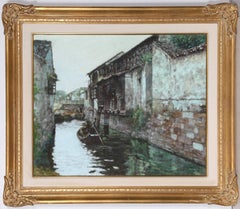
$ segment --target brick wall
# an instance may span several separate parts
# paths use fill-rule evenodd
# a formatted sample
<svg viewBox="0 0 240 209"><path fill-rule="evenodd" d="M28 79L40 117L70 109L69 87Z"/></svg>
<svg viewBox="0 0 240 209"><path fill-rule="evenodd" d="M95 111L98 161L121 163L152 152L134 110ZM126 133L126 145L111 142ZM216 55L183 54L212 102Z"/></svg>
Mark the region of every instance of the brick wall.
<svg viewBox="0 0 240 209"><path fill-rule="evenodd" d="M122 116L118 115L111 115L109 123L110 127L126 134L132 137L141 138L148 141L153 144L161 148L177 155L185 158L195 162L202 165L206 165L206 113L197 111L198 112L174 111L170 111L150 117L147 121L144 127L139 130L135 128L131 117ZM103 116L102 121L103 123Z"/></svg>

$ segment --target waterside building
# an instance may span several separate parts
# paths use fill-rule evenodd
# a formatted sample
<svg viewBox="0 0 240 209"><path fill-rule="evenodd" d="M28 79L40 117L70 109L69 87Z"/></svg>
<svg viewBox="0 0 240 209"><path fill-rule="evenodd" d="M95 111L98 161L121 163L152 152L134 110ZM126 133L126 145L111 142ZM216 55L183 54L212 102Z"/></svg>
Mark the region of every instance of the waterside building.
<svg viewBox="0 0 240 209"><path fill-rule="evenodd" d="M142 138L164 149L203 165L206 163L206 59L206 43L201 44L188 49L180 49L175 47L171 42L171 35L153 35L125 53L121 52L89 73L90 83L87 93L88 101L88 105L87 110L91 111L86 114L90 119L97 118L102 124L108 123L111 128L127 133L133 137Z"/></svg>

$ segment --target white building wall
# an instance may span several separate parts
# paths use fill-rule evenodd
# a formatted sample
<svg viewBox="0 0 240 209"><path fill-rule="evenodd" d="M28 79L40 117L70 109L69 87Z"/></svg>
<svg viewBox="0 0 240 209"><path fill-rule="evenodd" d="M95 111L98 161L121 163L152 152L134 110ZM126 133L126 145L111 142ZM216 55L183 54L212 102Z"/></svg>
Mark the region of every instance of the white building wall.
<svg viewBox="0 0 240 209"><path fill-rule="evenodd" d="M158 46L154 51L152 66L153 70L152 73L153 85L152 83L153 107L154 111L161 111L162 105L167 105L165 106L173 105L173 109L182 110L184 111L199 108L198 106L206 104L205 99L206 101L206 51L199 52L179 58L173 59L161 49Z"/></svg>
<svg viewBox="0 0 240 209"><path fill-rule="evenodd" d="M141 73L141 106L145 111L146 109L146 70L145 65Z"/></svg>
<svg viewBox="0 0 240 209"><path fill-rule="evenodd" d="M125 76L125 109L128 110L132 108L133 108L133 91L132 87L133 83L132 78L132 74L130 73L126 73Z"/></svg>

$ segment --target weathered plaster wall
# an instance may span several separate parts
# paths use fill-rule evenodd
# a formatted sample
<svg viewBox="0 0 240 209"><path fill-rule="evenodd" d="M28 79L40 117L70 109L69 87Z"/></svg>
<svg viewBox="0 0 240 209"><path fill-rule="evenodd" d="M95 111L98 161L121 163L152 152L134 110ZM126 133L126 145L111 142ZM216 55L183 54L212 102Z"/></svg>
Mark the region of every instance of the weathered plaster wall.
<svg viewBox="0 0 240 209"><path fill-rule="evenodd" d="M142 82L144 82L145 77L144 77L142 68L138 68L125 74L125 95L125 109L128 110L136 108L137 106L142 107L146 106L145 105L145 103L144 99L146 94Z"/></svg>
<svg viewBox="0 0 240 209"><path fill-rule="evenodd" d="M34 43L35 52L34 55L34 106L35 120L35 124L39 128L37 128L39 136L39 141L41 145L46 141L49 140L49 135L53 134L54 128L54 114L52 110L53 104L53 97L49 95L47 89L48 85L47 80L49 75L53 73L53 60L52 53L51 42L41 41L35 42Z"/></svg>
<svg viewBox="0 0 240 209"><path fill-rule="evenodd" d="M141 105L141 85L140 81L141 73L141 69L137 69L132 72L132 76L133 86L132 84L133 92L133 108L139 106L137 105Z"/></svg>
<svg viewBox="0 0 240 209"><path fill-rule="evenodd" d="M125 96L125 110L129 110L134 109L137 107L139 107L146 111L146 110L150 109L148 107L148 103L151 103L151 89L152 85L151 80L152 80L151 75L152 77L151 70L151 64L147 62L142 66L144 67L139 67L127 73L126 72L124 76L125 82L125 92L124 90Z"/></svg>
<svg viewBox="0 0 240 209"><path fill-rule="evenodd" d="M164 106L168 106L172 109L184 111L201 111L200 105L206 105L206 51L199 52L186 56L174 59L171 58L168 54L158 47L156 47L153 52L152 65L153 70L152 71L152 83L153 88L152 92L153 102L153 112L161 112Z"/></svg>
<svg viewBox="0 0 240 209"><path fill-rule="evenodd" d="M152 100L153 98L152 93L153 79L152 68L152 64L148 62L146 62L144 66L145 71L146 83L145 89L146 93L146 99L145 97L146 105L146 110L147 112L151 112L152 110Z"/></svg>
<svg viewBox="0 0 240 209"><path fill-rule="evenodd" d="M133 106L133 95L132 80L132 73L130 72L126 73L125 72L124 78L125 76L125 109L128 110L132 108Z"/></svg>
<svg viewBox="0 0 240 209"><path fill-rule="evenodd" d="M36 41L35 39L34 44L34 134L34 146L33 150L34 156L34 174L40 175L37 170L41 168L47 169L52 168L53 164L52 155L51 155L54 142L55 128L53 107L54 99L53 95L49 95L48 88L48 76L54 74L52 49L51 42L47 41Z"/></svg>

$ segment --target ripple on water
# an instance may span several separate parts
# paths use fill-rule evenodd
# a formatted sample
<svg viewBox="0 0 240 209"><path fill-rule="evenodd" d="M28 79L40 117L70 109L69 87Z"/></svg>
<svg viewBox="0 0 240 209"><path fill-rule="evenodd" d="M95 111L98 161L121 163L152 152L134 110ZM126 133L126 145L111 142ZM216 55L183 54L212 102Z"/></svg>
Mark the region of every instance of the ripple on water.
<svg viewBox="0 0 240 209"><path fill-rule="evenodd" d="M62 175L88 175L95 174L101 175L102 169L94 168L94 173L92 165L96 164L96 160L91 153L77 138L76 134L83 121L74 120L70 122L65 122L61 124L56 124L55 145L53 151L53 158L55 165L56 172Z"/></svg>
<svg viewBox="0 0 240 209"><path fill-rule="evenodd" d="M206 175L206 170L204 166L197 165L187 160L172 154L161 149L142 140L131 138L113 131L111 131L110 137L104 139L104 145L99 145L87 148L78 138L76 134L83 121L72 120L74 121L61 123L56 125L55 146L53 150L53 158L55 165L56 172L63 176L86 175L97 175L95 176L104 175L119 175L123 176L125 175L134 176L138 175L161 176L185 176Z"/></svg>

